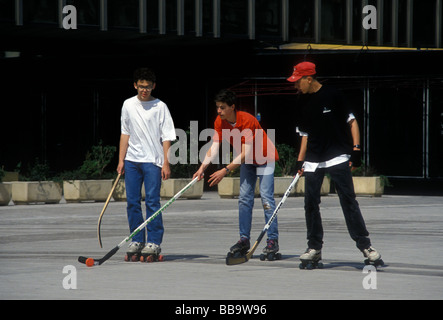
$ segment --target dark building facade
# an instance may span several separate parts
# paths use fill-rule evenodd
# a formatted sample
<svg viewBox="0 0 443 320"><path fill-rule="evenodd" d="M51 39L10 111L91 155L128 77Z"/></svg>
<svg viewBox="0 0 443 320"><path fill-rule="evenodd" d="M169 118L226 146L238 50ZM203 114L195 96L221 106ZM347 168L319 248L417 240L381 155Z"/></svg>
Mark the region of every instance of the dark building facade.
<svg viewBox="0 0 443 320"><path fill-rule="evenodd" d="M198 121L200 129L211 127L216 114L212 99L220 88L229 87L238 92L242 109L261 115L262 126L275 129L277 142L299 147L291 120L299 98L285 80L297 62L308 60L317 63L320 81L340 87L355 107L361 129L365 163L386 176L438 180L443 178L443 128L442 7L443 0L304 0L6 0L0 0L0 65L4 82L1 88L2 122L0 132L6 139L0 154L0 164L13 171L19 163L23 166L37 158L48 163L54 172L78 167L89 148L100 141L117 146L120 133L120 110L124 100L135 94L132 85L132 71L139 66L151 66L158 74L158 85L154 95L168 103L177 128L187 129L191 121Z"/></svg>

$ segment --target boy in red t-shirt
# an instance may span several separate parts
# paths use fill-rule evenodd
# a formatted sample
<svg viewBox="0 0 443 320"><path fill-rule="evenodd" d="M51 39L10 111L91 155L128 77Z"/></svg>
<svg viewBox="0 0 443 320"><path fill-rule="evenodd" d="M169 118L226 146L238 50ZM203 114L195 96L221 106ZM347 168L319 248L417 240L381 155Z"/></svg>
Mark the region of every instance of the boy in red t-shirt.
<svg viewBox="0 0 443 320"><path fill-rule="evenodd" d="M216 96L215 101L218 115L214 123L215 132L212 143L201 166L194 176L202 180L204 171L217 156L221 142L226 139L234 148L234 158L232 162L212 174L208 181L211 187L216 185L230 172L240 167L239 223L240 239L235 245L230 248L231 253L246 254L250 247L250 236L254 198L254 193L257 177L259 179L260 192L266 223L272 215L275 209L274 192L274 173L275 163L278 159L278 154L274 145L260 125L257 119L252 115L246 112L236 110L236 98L235 93L229 90L222 90ZM278 223L276 218L268 230L267 246L263 249L264 253L275 253L279 250L278 241Z"/></svg>

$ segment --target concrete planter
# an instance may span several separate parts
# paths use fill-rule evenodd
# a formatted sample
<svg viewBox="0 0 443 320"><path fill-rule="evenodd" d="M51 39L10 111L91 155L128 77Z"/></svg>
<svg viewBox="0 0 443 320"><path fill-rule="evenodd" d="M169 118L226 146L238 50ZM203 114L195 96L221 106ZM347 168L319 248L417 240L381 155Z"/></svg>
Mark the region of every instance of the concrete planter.
<svg viewBox="0 0 443 320"><path fill-rule="evenodd" d="M294 177L290 176L284 177L275 177L274 184L274 196L283 196L292 181L293 181ZM305 192L305 178L303 175L299 180L294 188L290 191L290 196L303 196ZM322 186L320 191L322 196L328 195L330 191L330 178L325 176L323 182Z"/></svg>
<svg viewBox="0 0 443 320"><path fill-rule="evenodd" d="M118 182L113 194L113 197L114 201L126 201L126 192L125 183L124 179L120 179L120 181ZM141 192L142 200L145 198L145 192L144 183L142 186Z"/></svg>
<svg viewBox="0 0 443 320"><path fill-rule="evenodd" d="M292 181L293 181L294 177L290 176L285 176L283 177L275 177L274 180L274 196L277 197L281 197L284 195ZM291 191L289 196L295 196L296 187L294 187ZM301 183L299 178L299 180L297 183L297 185Z"/></svg>
<svg viewBox="0 0 443 320"><path fill-rule="evenodd" d="M105 202L112 188L113 180L111 179L107 179L105 180L78 180L64 181L63 186L64 196L67 203L73 203L85 201Z"/></svg>
<svg viewBox="0 0 443 320"><path fill-rule="evenodd" d="M354 188L356 195L361 195L370 196L381 197L384 192L384 186L381 177L375 176L373 177L353 177Z"/></svg>
<svg viewBox="0 0 443 320"><path fill-rule="evenodd" d="M239 196L240 184L240 177L229 178L231 177L225 178L218 184L218 193L221 198L234 198ZM293 176L288 176L284 177L274 177L274 196L277 197L283 196L293 179ZM290 196L304 195L305 187L305 179L302 175L299 180L295 187L290 191ZM321 190L321 195L328 195L330 190L330 178L325 176L324 179ZM255 191L255 196L260 196L259 185L259 180L257 179Z"/></svg>
<svg viewBox="0 0 443 320"><path fill-rule="evenodd" d="M117 184L117 185L114 191L113 196L114 201L126 201L126 195L125 182L123 178L121 178Z"/></svg>
<svg viewBox="0 0 443 320"><path fill-rule="evenodd" d="M27 182L12 182L12 199L14 204L18 205L22 204L39 203L43 203L50 204L59 203L62 197L62 189L59 183L51 181L31 181Z"/></svg>
<svg viewBox="0 0 443 320"><path fill-rule="evenodd" d="M12 184L10 183L0 183L0 206L7 206L11 200L12 196Z"/></svg>
<svg viewBox="0 0 443 320"><path fill-rule="evenodd" d="M162 182L160 193L161 199L168 200L171 198L188 184L193 179L169 179ZM198 182L185 192L180 198L195 199L200 199L203 194L203 185L204 187L203 181ZM113 197L115 201L126 201L126 196L125 181L120 180L116 187L114 192ZM145 189L143 183L141 191L142 200L145 198Z"/></svg>
<svg viewBox="0 0 443 320"><path fill-rule="evenodd" d="M161 186L160 195L162 199L169 199L171 198L188 184L193 180L191 179L183 178L181 179L170 179L163 181ZM185 192L183 194L180 198L195 199L199 199L202 197L204 184L203 180L196 183L190 188Z"/></svg>
<svg viewBox="0 0 443 320"><path fill-rule="evenodd" d="M217 185L218 187L218 193L221 198L235 198L239 196L240 192L240 177L226 177L221 180L221 182ZM254 193L256 197L260 195L259 188L259 181L257 178L257 181Z"/></svg>

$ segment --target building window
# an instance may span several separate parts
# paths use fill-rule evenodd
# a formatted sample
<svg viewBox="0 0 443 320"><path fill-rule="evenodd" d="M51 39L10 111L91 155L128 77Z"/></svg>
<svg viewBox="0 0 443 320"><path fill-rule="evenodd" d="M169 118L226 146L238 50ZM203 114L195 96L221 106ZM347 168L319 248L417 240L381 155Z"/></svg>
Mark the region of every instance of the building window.
<svg viewBox="0 0 443 320"><path fill-rule="evenodd" d="M149 33L158 34L159 32L159 1L157 0L148 0L147 2L146 17L147 32Z"/></svg>
<svg viewBox="0 0 443 320"><path fill-rule="evenodd" d="M312 42L314 39L314 33L315 1L297 0L289 1L289 14L288 23L289 41L295 41Z"/></svg>
<svg viewBox="0 0 443 320"><path fill-rule="evenodd" d="M282 0L256 0L256 9L255 18L256 36L257 38L270 37L281 37L282 31L281 32L282 27L281 23L282 15Z"/></svg>
<svg viewBox="0 0 443 320"><path fill-rule="evenodd" d="M196 11L195 0L184 0L184 33L188 35L195 35L196 33Z"/></svg>
<svg viewBox="0 0 443 320"><path fill-rule="evenodd" d="M213 25L214 23L214 11L213 0L203 0L203 14L202 21L203 27L203 35L212 36L214 35Z"/></svg>
<svg viewBox="0 0 443 320"><path fill-rule="evenodd" d="M176 34L177 32L177 0L166 0L166 8L165 6L166 12L166 32L169 34Z"/></svg>
<svg viewBox="0 0 443 320"><path fill-rule="evenodd" d="M139 28L139 0L114 0L112 1L108 1L108 24L110 28Z"/></svg>
<svg viewBox="0 0 443 320"><path fill-rule="evenodd" d="M32 1L23 1L23 14L24 24L35 23L39 23L47 24L45 23L54 24L58 24L58 1L50 0L36 0Z"/></svg>
<svg viewBox="0 0 443 320"><path fill-rule="evenodd" d="M384 29L382 29L382 34L383 38L382 40L382 44L387 45L391 45L393 44L392 35L392 27L393 29L392 18L393 15L392 10L392 5L391 1L383 1L383 9L382 7L383 13L383 24L380 26Z"/></svg>
<svg viewBox="0 0 443 320"><path fill-rule="evenodd" d="M100 5L99 0L67 0L65 5L74 5L77 11L77 24L85 26L100 26Z"/></svg>
<svg viewBox="0 0 443 320"><path fill-rule="evenodd" d="M321 42L344 42L346 38L346 0L321 0Z"/></svg>
<svg viewBox="0 0 443 320"><path fill-rule="evenodd" d="M399 0L398 3L398 24L397 28L398 32L398 46L407 46L407 27L408 29L407 22L407 13L408 15L407 8L407 0Z"/></svg>
<svg viewBox="0 0 443 320"><path fill-rule="evenodd" d="M248 36L248 0L232 0L230 1L226 0L221 2L220 27L222 36Z"/></svg>
<svg viewBox="0 0 443 320"><path fill-rule="evenodd" d="M436 32L435 34L436 18L436 0L429 0L427 1L414 1L413 6L413 46L418 48L423 47L436 47L435 40Z"/></svg>
<svg viewBox="0 0 443 320"><path fill-rule="evenodd" d="M13 24L15 21L14 16L15 18L15 11L14 2L12 1L0 1L0 23L2 23Z"/></svg>

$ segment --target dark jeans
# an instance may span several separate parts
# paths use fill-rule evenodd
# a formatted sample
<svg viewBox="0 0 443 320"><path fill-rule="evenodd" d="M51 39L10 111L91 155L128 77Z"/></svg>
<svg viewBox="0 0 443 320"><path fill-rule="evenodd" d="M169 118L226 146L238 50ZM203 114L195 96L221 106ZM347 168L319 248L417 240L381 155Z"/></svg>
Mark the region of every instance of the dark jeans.
<svg viewBox="0 0 443 320"><path fill-rule="evenodd" d="M346 223L351 238L356 242L356 246L361 250L365 249L371 245L367 230L355 195L351 172L347 162L328 168L324 168L318 169L314 172L305 172L305 211L307 230L308 247L314 249L318 250L322 248L323 240L323 229L319 206L320 202L320 191L325 173L329 173L332 180L335 184Z"/></svg>

